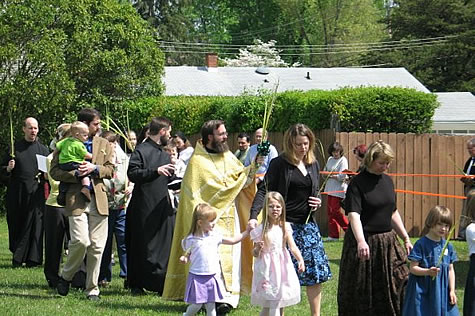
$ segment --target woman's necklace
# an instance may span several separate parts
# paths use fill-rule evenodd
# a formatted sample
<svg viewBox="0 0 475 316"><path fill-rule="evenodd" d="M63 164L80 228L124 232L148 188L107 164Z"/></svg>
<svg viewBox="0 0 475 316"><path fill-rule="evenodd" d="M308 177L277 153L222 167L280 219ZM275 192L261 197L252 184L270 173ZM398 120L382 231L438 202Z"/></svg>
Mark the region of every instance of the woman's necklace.
<svg viewBox="0 0 475 316"><path fill-rule="evenodd" d="M212 156L209 152L207 152L216 169L220 175L221 177L222 182L224 183L225 187L227 187L226 178L226 167L225 162L226 158L224 156L223 159L223 172L222 172L218 169L217 165L214 160Z"/></svg>

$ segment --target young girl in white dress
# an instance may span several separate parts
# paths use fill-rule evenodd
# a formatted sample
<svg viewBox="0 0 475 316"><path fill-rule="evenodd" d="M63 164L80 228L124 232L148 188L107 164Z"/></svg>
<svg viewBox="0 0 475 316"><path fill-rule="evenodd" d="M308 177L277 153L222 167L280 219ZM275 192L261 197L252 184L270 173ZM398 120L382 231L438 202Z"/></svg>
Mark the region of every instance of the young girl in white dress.
<svg viewBox="0 0 475 316"><path fill-rule="evenodd" d="M285 201L280 193L271 191L266 194L264 207L262 217L262 223L251 232L251 238L254 242L254 247L253 254L256 258L255 260L252 287L251 304L262 306L261 316L270 316L281 315L284 307L294 305L300 302L300 284L296 273L287 247L288 247L298 262L298 269L299 273L305 271L304 261L301 254L294 241L292 235L292 229L289 223L285 223Z"/></svg>
<svg viewBox="0 0 475 316"><path fill-rule="evenodd" d="M220 244L234 245L250 234L248 230L231 238L222 236L219 232L213 230L216 223L217 215L216 210L206 203L200 203L195 206L192 219L192 225L189 234L182 241L182 246L185 251L184 255L180 257L180 262L183 263L190 261L190 266L185 291L184 301L190 304L183 316L195 315L201 308L204 303L208 316L216 316L215 301L222 301L225 290L224 285L219 275L221 272L218 248Z"/></svg>

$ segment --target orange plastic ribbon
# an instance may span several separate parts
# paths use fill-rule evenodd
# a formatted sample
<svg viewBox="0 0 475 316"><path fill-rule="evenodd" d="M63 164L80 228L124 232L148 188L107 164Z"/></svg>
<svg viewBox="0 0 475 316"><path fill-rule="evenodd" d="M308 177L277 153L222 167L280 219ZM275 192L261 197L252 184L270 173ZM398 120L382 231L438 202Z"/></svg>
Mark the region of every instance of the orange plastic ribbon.
<svg viewBox="0 0 475 316"><path fill-rule="evenodd" d="M419 177L451 177L460 178L464 177L471 178L475 178L475 175L455 175L433 174L419 174L399 173L387 173L387 175L392 176L397 176L406 177L410 176ZM324 174L340 174L355 175L358 173L352 172L336 172L322 171L319 173Z"/></svg>
<svg viewBox="0 0 475 316"><path fill-rule="evenodd" d="M454 198L459 199L466 199L466 197L464 196L453 195L445 194L432 193L428 192L413 191L409 190L395 189L396 192L401 193L405 193L419 195L431 196L438 197ZM333 193L345 193L345 191L330 191L328 192L321 192L321 194L326 195Z"/></svg>

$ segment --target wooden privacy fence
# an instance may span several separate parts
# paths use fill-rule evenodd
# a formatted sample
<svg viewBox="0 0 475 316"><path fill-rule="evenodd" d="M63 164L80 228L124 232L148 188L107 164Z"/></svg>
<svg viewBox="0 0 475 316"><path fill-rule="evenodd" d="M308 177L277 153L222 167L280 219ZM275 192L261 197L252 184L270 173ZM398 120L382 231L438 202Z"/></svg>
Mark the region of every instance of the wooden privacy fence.
<svg viewBox="0 0 475 316"><path fill-rule="evenodd" d="M351 152L354 147L361 143L369 144L377 140L383 140L391 146L395 153L395 159L388 171L392 176L396 190L401 190L397 194L397 206L409 234L414 237L420 236L424 227L424 221L429 210L436 205L443 205L452 210L454 223L457 223L462 210L464 200L459 198L463 196L463 183L459 181L461 174L458 168L462 169L469 156L466 147L466 142L474 136L449 136L434 134L425 134L365 133L336 133L335 139L343 145L345 152L349 152L349 163L351 171L357 168L357 161Z"/></svg>
<svg viewBox="0 0 475 316"><path fill-rule="evenodd" d="M316 153L322 170L328 157L327 149L332 142L337 141L344 147L344 155L348 158L350 170L356 170L359 164L351 150L359 144L368 144L381 139L391 146L395 154L395 158L388 171L392 176L397 191L397 206L407 230L412 237L417 237L421 235L427 213L434 205L445 205L453 211L454 223L458 223L464 200L459 198L463 196L463 185L460 179L461 173L458 168L463 168L465 162L469 157L466 147L466 142L475 136L449 136L434 134L428 134L364 133L354 133L336 132L329 130L315 131L316 138L321 141L324 151L324 158L318 148ZM324 194L322 207L318 210L315 216L323 235L327 236L326 198ZM283 133L269 133L269 139L279 152L282 152ZM229 146L233 151L237 149L237 133L230 133L228 137ZM191 139L196 140L200 136L194 135Z"/></svg>

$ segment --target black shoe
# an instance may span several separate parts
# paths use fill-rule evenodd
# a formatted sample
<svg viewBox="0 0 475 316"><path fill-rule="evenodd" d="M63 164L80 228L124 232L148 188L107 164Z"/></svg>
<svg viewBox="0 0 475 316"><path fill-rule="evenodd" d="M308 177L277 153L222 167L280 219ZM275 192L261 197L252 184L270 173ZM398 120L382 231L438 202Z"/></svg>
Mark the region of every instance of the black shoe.
<svg viewBox="0 0 475 316"><path fill-rule="evenodd" d="M143 288L138 288L134 287L130 289L132 295L137 296L146 295L146 294Z"/></svg>
<svg viewBox="0 0 475 316"><path fill-rule="evenodd" d="M12 259L12 267L15 268L22 267L22 263L17 261L14 259Z"/></svg>
<svg viewBox="0 0 475 316"><path fill-rule="evenodd" d="M88 300L93 301L99 301L100 299L101 298L97 295L88 295L87 298Z"/></svg>
<svg viewBox="0 0 475 316"><path fill-rule="evenodd" d="M229 314L228 313L233 309L231 305L226 303L216 303L216 308L217 316Z"/></svg>
<svg viewBox="0 0 475 316"><path fill-rule="evenodd" d="M124 280L123 287L124 285L124 289L129 289L128 279L126 277Z"/></svg>
<svg viewBox="0 0 475 316"><path fill-rule="evenodd" d="M67 296L69 292L70 284L70 282L60 277L57 284L57 291L59 295L63 296Z"/></svg>
<svg viewBox="0 0 475 316"><path fill-rule="evenodd" d="M39 263L31 261L27 261L25 265L27 268L31 268L36 267L42 265Z"/></svg>

